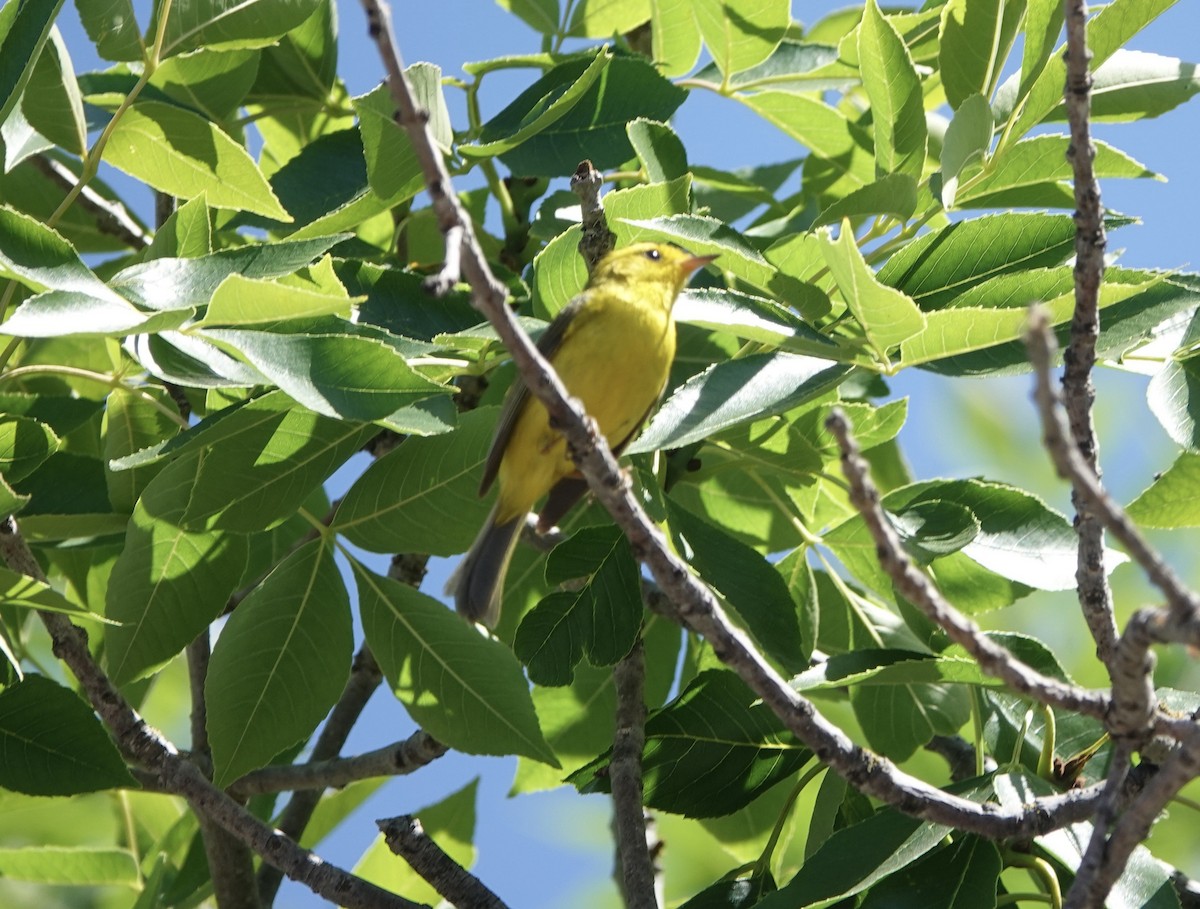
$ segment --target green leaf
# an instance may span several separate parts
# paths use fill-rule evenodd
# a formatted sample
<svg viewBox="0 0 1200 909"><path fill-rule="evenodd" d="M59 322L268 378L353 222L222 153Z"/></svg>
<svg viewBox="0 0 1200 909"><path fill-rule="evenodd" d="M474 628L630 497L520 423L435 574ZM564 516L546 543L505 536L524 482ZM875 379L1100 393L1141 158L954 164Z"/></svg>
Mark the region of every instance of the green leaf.
<svg viewBox="0 0 1200 909"><path fill-rule="evenodd" d="M211 122L192 112L157 101L140 101L129 108L117 122L105 151L106 162L159 191L189 200L203 194L207 204L213 208L252 212L285 222L291 221L291 216L283 209L264 176L247 152Z"/></svg>
<svg viewBox="0 0 1200 909"><path fill-rule="evenodd" d="M460 146L460 152L468 158L497 156L512 150L534 136L546 130L560 119L580 101L613 60L612 53L602 48L585 65L583 60L565 63L549 71L491 121L484 125L479 143ZM522 112L517 106L523 104L529 107Z"/></svg>
<svg viewBox="0 0 1200 909"><path fill-rule="evenodd" d="M76 619L90 619L103 621L103 618L74 603L49 585L4 567L0 565L0 603L5 607L50 611L69 615Z"/></svg>
<svg viewBox="0 0 1200 909"><path fill-rule="evenodd" d="M181 0L171 6L165 29L162 56L166 57L201 47L232 49L265 47L273 44L286 33L308 19L320 5L321 0ZM158 27L157 6L149 28L149 34L154 34Z"/></svg>
<svg viewBox="0 0 1200 909"><path fill-rule="evenodd" d="M994 909L1002 864L1000 853L994 844L979 837L967 835L931 853L872 887L861 905L862 909L889 909L901 905L917 905L932 909Z"/></svg>
<svg viewBox="0 0 1200 909"><path fill-rule="evenodd" d="M187 507L178 522L189 530L223 529L243 533L266 529L292 515L307 496L378 432L373 427L326 418L295 406L283 395L269 395L252 402L185 446L185 453L198 450L200 462Z"/></svg>
<svg viewBox="0 0 1200 909"><path fill-rule="evenodd" d="M0 123L5 122L20 98L49 35L62 4L62 0L28 0L24 2L7 4L0 13Z"/></svg>
<svg viewBox="0 0 1200 909"><path fill-rule="evenodd" d="M200 196L179 205L155 233L147 254L147 259L168 258L200 258L213 253L213 224L204 197Z"/></svg>
<svg viewBox="0 0 1200 909"><path fill-rule="evenodd" d="M349 675L354 641L349 597L333 557L331 541L318 539L293 552L241 603L226 624L214 648L205 687L215 784L223 789L245 773L265 765L277 754L309 736L339 697Z"/></svg>
<svg viewBox="0 0 1200 909"><path fill-rule="evenodd" d="M869 341L882 361L887 362L887 351L922 331L926 323L926 317L911 297L881 282L867 264L855 241L853 232L848 221L843 223L838 240L834 241L826 239L824 249L825 260L847 306L862 327Z"/></svg>
<svg viewBox="0 0 1200 909"><path fill-rule="evenodd" d="M460 146L458 152L469 157L498 155L516 176L557 176L572 173L581 159L589 158L601 171L622 164L634 154L625 130L628 123L640 117L665 122L682 103L688 93L660 75L649 62L634 56L614 56L604 49L599 54L571 58L555 66L482 127L479 144Z"/></svg>
<svg viewBox="0 0 1200 909"><path fill-rule="evenodd" d="M789 309L771 299L722 288L703 288L683 291L673 311L678 322L731 333L739 338L763 343L792 352L836 358L842 352L837 342L812 329Z"/></svg>
<svg viewBox="0 0 1200 909"><path fill-rule="evenodd" d="M1024 96L1037 79L1050 59L1061 32L1064 19L1063 5L1056 0L1026 0L1026 12L1024 26L1023 54L1020 72L1019 93Z"/></svg>
<svg viewBox="0 0 1200 909"><path fill-rule="evenodd" d="M32 418L6 414L0 416L0 474L9 482L17 482L26 477L61 446L61 441L50 427Z"/></svg>
<svg viewBox="0 0 1200 909"><path fill-rule="evenodd" d="M982 95L974 94L964 99L956 111L945 133L940 161L942 178L941 201L946 208L951 208L955 203L961 173L968 163L983 158L989 149L994 128L990 106Z"/></svg>
<svg viewBox="0 0 1200 909"><path fill-rule="evenodd" d="M344 293L327 293L268 280L247 278L234 273L222 282L214 293L204 317L198 324L206 327L214 325L259 325L287 319L300 319L319 316L336 315L349 320L352 300Z"/></svg>
<svg viewBox="0 0 1200 909"><path fill-rule="evenodd" d="M1133 36L1178 0L1113 0L1088 21L1088 48L1092 55L1088 69L1097 74L1105 62ZM1016 92L998 92L996 102L1000 116L1006 117L1017 111L1006 133L1013 139L1020 138L1036 125L1045 121L1061 102L1067 70L1060 50L1051 56L1035 81L1018 98Z"/></svg>
<svg viewBox="0 0 1200 909"><path fill-rule="evenodd" d="M447 746L469 754L519 754L557 767L557 761L539 729L528 687L517 660L506 646L479 633L442 604L408 586L371 572L353 560L365 636L394 693L417 724Z"/></svg>
<svg viewBox="0 0 1200 909"><path fill-rule="evenodd" d="M395 119L395 103L386 84L381 84L369 93L354 99L354 106L359 118L359 126L366 165L366 174L371 190L381 199L393 205L413 196L423 188L424 183L420 163L405 130ZM322 212L334 210L327 203L319 207ZM348 172L342 179L348 180L352 172ZM301 186L299 190L302 197L305 188ZM330 193L330 189L325 189L323 193Z"/></svg>
<svg viewBox="0 0 1200 909"><path fill-rule="evenodd" d="M578 4L571 8L571 17L566 30L567 35L575 37L608 38L615 34L627 34L650 18L650 0L592 0L588 3Z"/></svg>
<svg viewBox="0 0 1200 909"><path fill-rule="evenodd" d="M667 182L684 175L688 170L686 150L676 134L667 124L638 117L627 125L626 131L634 150L646 171L650 183Z"/></svg>
<svg viewBox="0 0 1200 909"><path fill-rule="evenodd" d="M0 751L5 757L0 763L0 787L29 795L59 796L136 786L115 746L89 705L73 692L42 676L29 674L20 682L0 691Z"/></svg>
<svg viewBox="0 0 1200 909"><path fill-rule="evenodd" d="M356 545L373 552L423 552L446 557L466 550L486 517L490 505L478 496L479 479L495 426L497 409L488 407L462 415L456 432L430 438L409 438L371 466L355 481L341 503L331 528Z"/></svg>
<svg viewBox="0 0 1200 909"><path fill-rule="evenodd" d="M957 657L939 656L903 650L873 649L861 649L852 652L832 655L825 661L795 677L790 684L798 691L828 690L861 685L893 686L911 684L947 683L998 686L1002 683L984 674L975 660L966 656Z"/></svg>
<svg viewBox="0 0 1200 909"><path fill-rule="evenodd" d="M244 101L254 82L261 54L253 50L216 51L208 49L200 49L165 59L155 71L149 83L180 104L193 109L214 121L221 121L233 114Z"/></svg>
<svg viewBox="0 0 1200 909"><path fill-rule="evenodd" d="M814 219L813 226L837 223L845 219L856 219L872 215L886 215L901 221L907 221L912 215L918 203L918 188L913 176L901 173L887 174L874 182L850 192L827 207Z"/></svg>
<svg viewBox="0 0 1200 909"><path fill-rule="evenodd" d="M1159 476L1130 503L1126 510L1129 516L1143 526L1161 528L1175 528L1200 526L1200 455L1186 450L1180 454L1169 468Z"/></svg>
<svg viewBox="0 0 1200 909"><path fill-rule="evenodd" d="M880 11L876 0L868 0L858 36L859 64L872 113L877 175L900 173L919 181L925 164L927 136L921 83L903 40Z"/></svg>
<svg viewBox="0 0 1200 909"><path fill-rule="evenodd" d="M526 664L531 682L554 687L570 684L579 661L585 656L592 667L612 666L629 652L637 638L643 615L639 572L624 535L614 527L589 527L579 530L549 554L546 570L548 584L574 581L569 591L551 593L521 619L513 644L513 652Z"/></svg>
<svg viewBox="0 0 1200 909"><path fill-rule="evenodd" d="M764 557L745 544L683 508L670 503L668 509L670 525L678 548L705 582L715 588L734 609L765 652L788 672L795 673L807 665L806 654L811 652L813 642L801 640L797 608L782 577Z"/></svg>
<svg viewBox="0 0 1200 909"><path fill-rule="evenodd" d="M143 884L135 856L129 851L118 849L55 846L40 844L36 846L0 848L0 875L10 880L60 886L120 886L139 889Z"/></svg>
<svg viewBox="0 0 1200 909"><path fill-rule="evenodd" d="M1125 122L1157 117L1183 104L1200 90L1200 76L1196 75L1195 65L1173 57L1118 48L1093 74L1092 99L1092 119L1098 121ZM1010 79L997 94L997 106L1003 110L1012 102L1013 84ZM1060 96L1058 105L1046 114L1043 122L1065 121L1068 117Z"/></svg>
<svg viewBox="0 0 1200 909"><path fill-rule="evenodd" d="M295 333L216 328L205 329L203 335L237 351L253 366L299 403L322 415L352 421L369 421L383 418L401 408L445 391L445 387L410 368L402 351L380 331L373 337L349 323L329 318L308 324L295 322L275 326Z"/></svg>
<svg viewBox="0 0 1200 909"><path fill-rule="evenodd" d="M1024 339L1027 306L1036 301L1043 304L1060 333L1065 335L1074 305L1073 269L1067 266L998 275L977 284L954 299L948 308L927 314L927 330L901 347L905 363L921 362L933 371L949 375L968 375L1000 371L1025 372L1030 368ZM1165 279L1156 273L1109 270L1098 299L1105 314L1106 332L1114 332L1105 340L1119 350L1121 334L1135 329L1135 324L1118 334L1122 322L1136 323L1137 306L1154 306L1153 300L1163 304L1164 298L1152 293ZM1164 297L1182 305L1182 299L1169 294ZM955 350L972 352L954 354Z"/></svg>
<svg viewBox="0 0 1200 909"><path fill-rule="evenodd" d="M86 149L86 126L82 99L68 50L56 26L43 48L26 86L22 100L23 113L31 126L63 149L77 155L83 155Z"/></svg>
<svg viewBox="0 0 1200 909"><path fill-rule="evenodd" d="M145 466L124 471L112 470L111 463L175 436L181 427L159 408L175 408L176 406L166 393L148 388L142 395L124 387L113 388L107 399L103 426L104 456L110 465L105 477L109 500L115 510L131 514L144 488L159 471L158 466ZM160 406L156 407L151 401L159 401ZM154 396L149 401L146 396Z"/></svg>
<svg viewBox="0 0 1200 909"><path fill-rule="evenodd" d="M901 815L893 809L884 809L864 820L835 832L810 856L789 883L757 904L755 909L789 909L796 906L831 905L841 899L862 892L916 861L938 845L950 828Z"/></svg>
<svg viewBox="0 0 1200 909"><path fill-rule="evenodd" d="M1152 378L1147 390L1147 397L1151 411L1172 439L1181 446L1190 450L1200 449L1200 357L1192 356L1181 359L1171 359Z"/></svg>
<svg viewBox="0 0 1200 909"><path fill-rule="evenodd" d="M324 103L333 90L337 73L337 15L336 4L320 2L315 13L287 33L275 44L262 49L252 94L256 98L306 98L318 103Z"/></svg>
<svg viewBox="0 0 1200 909"><path fill-rule="evenodd" d="M949 501L970 509L980 521L981 528L975 539L961 550L964 555L999 575L1038 589L1049 590L1074 589L1077 554L1077 539L1069 521L1034 495L1012 486L975 480L919 482L884 497L885 508L898 511L911 504L939 500ZM1106 569L1110 571L1125 558L1108 549L1106 553Z"/></svg>
<svg viewBox="0 0 1200 909"><path fill-rule="evenodd" d="M796 741L772 712L730 671L708 670L699 674L676 699L647 718L642 763L646 806L688 817L718 817L741 809L778 782L794 774L812 758L812 752ZM607 775L611 751L569 777L582 793L610 791Z"/></svg>
<svg viewBox="0 0 1200 909"><path fill-rule="evenodd" d="M949 0L942 12L940 34L939 67L947 99L956 111L967 98L977 94L989 99L994 91L1017 33L1024 7L1024 3L1008 3L1003 0Z"/></svg>
<svg viewBox="0 0 1200 909"><path fill-rule="evenodd" d="M859 125L850 122L842 112L817 99L780 91L762 91L739 99L765 119L808 148L832 174L823 190L829 194L831 200L873 182L875 178L875 158L870 137Z"/></svg>
<svg viewBox="0 0 1200 909"><path fill-rule="evenodd" d="M884 686L857 686L850 691L851 706L871 748L897 761L908 759L935 735L955 735L971 718L971 695L961 686L938 684L904 684Z"/></svg>
<svg viewBox="0 0 1200 909"><path fill-rule="evenodd" d="M859 73L839 58L838 48L829 45L785 38L765 61L731 76L728 81L730 87L743 91L773 88L782 91L800 93L833 88L845 89L857 85L860 81ZM695 74L693 79L719 85L723 79L715 63L710 63Z"/></svg>
<svg viewBox="0 0 1200 909"><path fill-rule="evenodd" d="M496 0L499 6L515 14L537 31L545 35L557 35L560 20L558 0Z"/></svg>
<svg viewBox="0 0 1200 909"><path fill-rule="evenodd" d="M583 663L576 668L571 685L553 688L535 685L532 695L542 730L562 765L561 771L538 762L521 759L512 789L513 794L560 787L563 783L564 776L583 766L612 745L615 730L616 698L612 669L596 668ZM643 695L648 708L652 709L662 704L672 689L680 653L681 631L674 623L651 613L646 613L642 636L645 653L646 681Z"/></svg>
<svg viewBox="0 0 1200 909"><path fill-rule="evenodd" d="M943 308L960 294L989 277L1062 264L1074 252L1075 226L1071 216L1036 213L1005 213L957 222L921 236L892 255L878 273L879 281L904 292L925 312Z"/></svg>
<svg viewBox="0 0 1200 909"><path fill-rule="evenodd" d="M280 240L265 244L253 244L196 258L158 258L122 269L111 278L114 288L144 308L157 311L187 310L207 305L221 283L234 273L250 279L269 279L291 274L307 266L346 236L336 235L297 240Z"/></svg>
<svg viewBox="0 0 1200 909"><path fill-rule="evenodd" d="M76 0L75 5L83 25L101 58L111 61L140 61L145 53L132 0Z"/></svg>
<svg viewBox="0 0 1200 909"><path fill-rule="evenodd" d="M1070 140L1066 135L1044 135L1027 139L1009 146L986 166L983 172L971 175L963 186L959 199L960 203L997 192L1054 181L1069 181L1073 177L1072 166L1066 155ZM1162 181L1162 177L1119 150L1099 140L1094 140L1096 155L1093 165L1097 178L1152 178Z"/></svg>
<svg viewBox="0 0 1200 909"><path fill-rule="evenodd" d="M684 446L746 421L790 410L825 393L843 381L851 367L821 359L778 352L752 355L712 365L674 390L641 434L627 449L627 453L639 453Z"/></svg>
<svg viewBox="0 0 1200 909"><path fill-rule="evenodd" d="M51 289L96 298L97 303L137 312L108 287L79 257L75 250L60 234L31 217L6 206L0 206L0 265L33 291Z"/></svg>
<svg viewBox="0 0 1200 909"><path fill-rule="evenodd" d="M189 503L191 488L201 472L201 454L189 454L166 467L145 489L128 524L125 545L112 570L108 583L106 615L121 624L106 633L105 663L114 682L121 684L144 676L181 651L223 611L242 574L247 559L247 543L243 536L221 532L190 533L177 527Z"/></svg>
<svg viewBox="0 0 1200 909"><path fill-rule="evenodd" d="M450 334L478 325L481 317L471 304L469 296L461 292L452 292L440 298L429 297L422 289L423 276L413 271L381 267L371 263L352 260L341 260L334 263L336 274L352 296L364 299L357 307L358 322L377 326L395 335L431 342L437 335Z"/></svg>
<svg viewBox="0 0 1200 909"><path fill-rule="evenodd" d="M697 0L691 4L695 18L705 43L722 73L727 76L741 72L765 61L777 47L790 23L790 3L786 0L740 0L734 3L727 0Z"/></svg>
<svg viewBox="0 0 1200 909"><path fill-rule="evenodd" d="M651 18L651 37L653 58L665 76L672 77L680 76L692 69L698 59L702 45L702 37L691 0L650 0Z"/></svg>

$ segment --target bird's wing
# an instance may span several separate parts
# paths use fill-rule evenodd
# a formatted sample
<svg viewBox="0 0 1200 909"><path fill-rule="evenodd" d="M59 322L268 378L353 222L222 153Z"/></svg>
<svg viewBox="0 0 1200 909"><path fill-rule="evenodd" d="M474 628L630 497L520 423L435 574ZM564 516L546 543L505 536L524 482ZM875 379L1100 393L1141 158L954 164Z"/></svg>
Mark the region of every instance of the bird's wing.
<svg viewBox="0 0 1200 909"><path fill-rule="evenodd" d="M589 490L587 480L577 474L560 480L551 489L548 497L538 516L538 531L544 532L555 526ZM644 424L660 403L666 388L665 382L654 401L626 436L617 444L611 447L614 456L619 457L624 449L637 435Z"/></svg>
<svg viewBox="0 0 1200 909"><path fill-rule="evenodd" d="M518 374L505 400L491 447L488 453L480 486L480 495L485 495L495 479L511 434L529 396L528 388ZM537 348L544 357L551 360L563 341L573 320L586 303L587 297L585 293L577 296L556 315L539 339Z"/></svg>

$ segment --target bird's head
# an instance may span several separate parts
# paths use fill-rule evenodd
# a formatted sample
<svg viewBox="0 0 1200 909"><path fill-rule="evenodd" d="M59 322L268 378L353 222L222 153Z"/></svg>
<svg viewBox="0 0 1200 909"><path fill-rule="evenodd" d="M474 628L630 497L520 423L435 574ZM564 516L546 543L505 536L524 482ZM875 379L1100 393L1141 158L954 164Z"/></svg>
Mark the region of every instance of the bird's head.
<svg viewBox="0 0 1200 909"><path fill-rule="evenodd" d="M695 271L713 261L717 256L696 256L681 247L668 243L637 243L610 252L597 264L589 283L592 287L618 283L635 286L648 292L659 291L672 302Z"/></svg>

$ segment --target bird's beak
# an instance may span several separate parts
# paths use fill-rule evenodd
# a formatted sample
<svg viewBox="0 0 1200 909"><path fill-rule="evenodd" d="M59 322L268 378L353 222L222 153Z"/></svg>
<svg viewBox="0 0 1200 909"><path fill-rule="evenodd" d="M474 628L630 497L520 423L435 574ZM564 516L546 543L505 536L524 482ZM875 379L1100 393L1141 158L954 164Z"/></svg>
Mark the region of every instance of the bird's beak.
<svg viewBox="0 0 1200 909"><path fill-rule="evenodd" d="M682 275L686 276L690 275L699 269L713 262L717 257L717 255L707 255L705 256L692 256L680 262L679 269Z"/></svg>

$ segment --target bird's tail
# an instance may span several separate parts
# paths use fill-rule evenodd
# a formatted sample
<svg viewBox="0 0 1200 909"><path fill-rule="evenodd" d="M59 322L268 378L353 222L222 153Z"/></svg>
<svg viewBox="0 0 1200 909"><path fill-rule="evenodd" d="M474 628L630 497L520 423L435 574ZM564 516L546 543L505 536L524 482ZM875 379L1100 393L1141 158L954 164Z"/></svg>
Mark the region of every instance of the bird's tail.
<svg viewBox="0 0 1200 909"><path fill-rule="evenodd" d="M499 618L505 575L524 521L524 516L519 516L504 523L497 523L498 502L465 557L447 582L446 593L454 596L457 611L469 621L481 623L493 628Z"/></svg>

